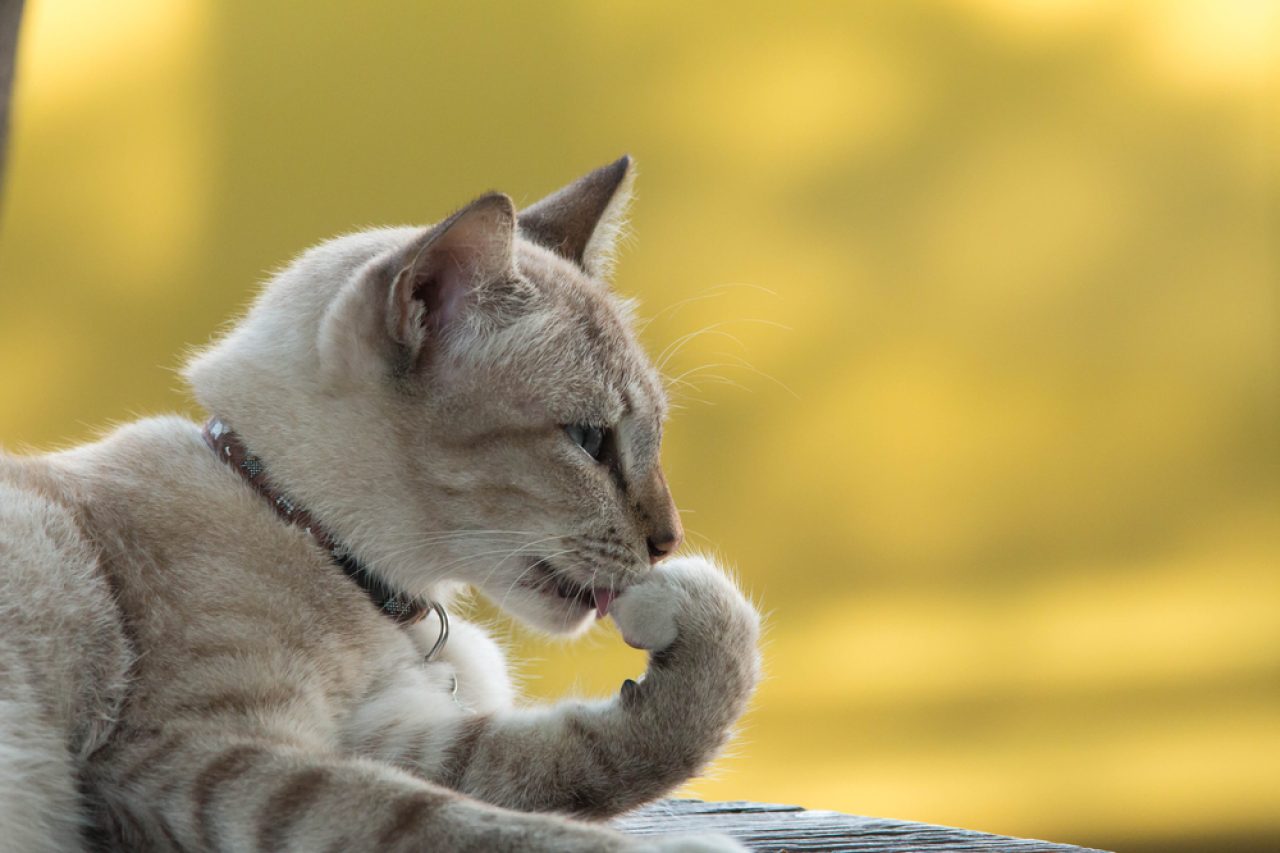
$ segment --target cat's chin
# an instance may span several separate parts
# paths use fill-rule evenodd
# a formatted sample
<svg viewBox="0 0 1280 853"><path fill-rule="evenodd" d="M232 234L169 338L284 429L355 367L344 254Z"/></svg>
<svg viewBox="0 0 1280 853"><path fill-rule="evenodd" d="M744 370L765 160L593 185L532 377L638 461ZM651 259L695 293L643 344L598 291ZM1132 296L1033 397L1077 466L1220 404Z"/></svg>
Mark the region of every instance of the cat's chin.
<svg viewBox="0 0 1280 853"><path fill-rule="evenodd" d="M596 607L577 600L566 600L552 593L521 589L496 594L491 591L485 593L499 608L529 627L545 633L569 637L577 636L585 631L595 622L597 614Z"/></svg>
<svg viewBox="0 0 1280 853"><path fill-rule="evenodd" d="M582 633L599 617L606 615L615 596L614 591L586 586L553 569L543 560L531 559L528 565L515 580L498 587L491 581L480 588L497 606L528 626L550 634L572 636Z"/></svg>

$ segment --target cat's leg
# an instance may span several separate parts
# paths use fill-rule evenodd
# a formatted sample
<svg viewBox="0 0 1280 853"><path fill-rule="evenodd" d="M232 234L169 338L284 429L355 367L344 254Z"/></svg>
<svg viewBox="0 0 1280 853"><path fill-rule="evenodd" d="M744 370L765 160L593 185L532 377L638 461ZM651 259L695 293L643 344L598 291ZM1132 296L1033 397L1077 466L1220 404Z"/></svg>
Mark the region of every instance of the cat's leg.
<svg viewBox="0 0 1280 853"><path fill-rule="evenodd" d="M0 848L28 851L73 851L79 849L85 820L78 787L78 762L104 740L122 696L128 661L127 648L107 586L98 571L96 559L67 511L40 495L0 482Z"/></svg>
<svg viewBox="0 0 1280 853"><path fill-rule="evenodd" d="M701 851L708 852L741 849L720 839L633 839L608 828L552 816L507 811L469 798L382 763L308 751L278 741L237 737L191 729L156 732L153 737L115 746L110 767L98 768L95 779L109 836L119 849L230 851L478 851Z"/></svg>
<svg viewBox="0 0 1280 853"><path fill-rule="evenodd" d="M728 739L759 678L758 615L737 589L709 560L682 557L657 566L645 581L623 593L614 604L613 616L630 644L652 650L648 671L640 683L627 682L614 700L591 703L569 701L547 708L475 716L457 723L443 756L423 754L420 765L429 777L488 802L520 810L557 811L592 817L610 816L662 795L703 769Z"/></svg>

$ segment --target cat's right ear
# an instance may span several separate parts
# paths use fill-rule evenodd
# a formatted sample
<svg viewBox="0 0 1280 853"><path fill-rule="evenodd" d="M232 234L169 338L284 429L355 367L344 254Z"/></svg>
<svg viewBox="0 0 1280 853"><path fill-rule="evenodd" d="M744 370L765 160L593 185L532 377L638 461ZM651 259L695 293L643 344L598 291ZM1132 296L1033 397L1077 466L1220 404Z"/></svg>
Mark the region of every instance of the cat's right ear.
<svg viewBox="0 0 1280 853"><path fill-rule="evenodd" d="M594 171L521 211L518 220L521 232L526 238L551 250L576 264L592 276L607 279L612 271L614 252L625 222L635 176L634 163L628 154L618 160Z"/></svg>
<svg viewBox="0 0 1280 853"><path fill-rule="evenodd" d="M361 385L392 373L405 374L426 363L430 349L453 327L464 325L466 313L477 303L476 292L515 277L513 249L517 214L508 196L493 192L478 199L437 225L426 229L403 248L345 287L328 309L321 325L319 345L325 375L329 383Z"/></svg>

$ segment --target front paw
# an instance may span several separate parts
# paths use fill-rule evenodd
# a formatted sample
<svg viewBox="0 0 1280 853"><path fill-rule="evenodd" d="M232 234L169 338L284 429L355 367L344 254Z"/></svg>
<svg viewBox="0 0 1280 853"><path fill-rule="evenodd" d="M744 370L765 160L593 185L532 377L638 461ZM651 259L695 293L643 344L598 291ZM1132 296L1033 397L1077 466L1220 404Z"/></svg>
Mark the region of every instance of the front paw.
<svg viewBox="0 0 1280 853"><path fill-rule="evenodd" d="M624 591L614 603L613 616L628 644L650 650L648 666L642 680L627 680L609 710L627 718L621 730L636 732L643 738L649 770L666 791L701 771L730 737L733 725L744 711L760 675L758 614L732 582L708 560L695 557L671 559L654 568L644 581ZM696 846L700 842L671 840L696 845L669 849L716 850L732 848ZM715 839L715 843L732 844L726 839Z"/></svg>
<svg viewBox="0 0 1280 853"><path fill-rule="evenodd" d="M684 589L660 566L641 583L629 588L619 595L612 605L611 614L626 643L634 648L652 651L659 651L671 645L678 635L677 614L688 605L688 597Z"/></svg>
<svg viewBox="0 0 1280 853"><path fill-rule="evenodd" d="M624 591L613 604L612 613L625 641L634 647L659 652L669 648L680 638L682 642L725 644L754 651L759 631L759 618L755 610L731 581L714 564L702 557L679 557L656 566L644 581Z"/></svg>

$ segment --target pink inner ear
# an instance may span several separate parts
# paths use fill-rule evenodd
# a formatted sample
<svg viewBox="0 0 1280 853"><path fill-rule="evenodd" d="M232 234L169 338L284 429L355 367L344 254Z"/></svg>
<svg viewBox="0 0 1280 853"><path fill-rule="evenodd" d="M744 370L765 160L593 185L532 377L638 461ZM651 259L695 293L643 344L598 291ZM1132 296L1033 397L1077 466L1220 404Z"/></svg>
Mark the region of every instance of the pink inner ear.
<svg viewBox="0 0 1280 853"><path fill-rule="evenodd" d="M411 247L416 253L398 290L401 328L407 325L414 340L412 346L417 350L430 336L431 332L458 320L467 308L468 292L509 273L513 266L514 212L510 199L502 195L492 194L480 198L439 225L430 229Z"/></svg>
<svg viewBox="0 0 1280 853"><path fill-rule="evenodd" d="M431 274L414 288L414 298L420 300L424 306L423 323L439 328L454 321L460 312L474 273L452 252L446 252L439 260L433 262Z"/></svg>

